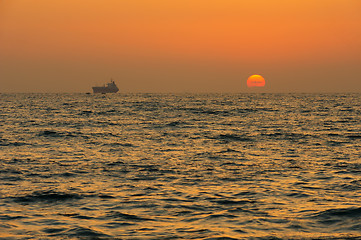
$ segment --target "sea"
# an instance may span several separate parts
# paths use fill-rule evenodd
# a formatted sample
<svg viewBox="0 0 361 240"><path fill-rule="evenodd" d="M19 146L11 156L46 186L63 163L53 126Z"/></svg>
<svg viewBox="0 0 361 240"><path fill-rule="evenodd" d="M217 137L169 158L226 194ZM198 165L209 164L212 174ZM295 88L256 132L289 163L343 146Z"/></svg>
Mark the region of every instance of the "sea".
<svg viewBox="0 0 361 240"><path fill-rule="evenodd" d="M361 94L281 94L259 93L208 94L13 94L2 93L0 97L0 240L37 239L194 239L217 240L252 239L361 239Z"/></svg>

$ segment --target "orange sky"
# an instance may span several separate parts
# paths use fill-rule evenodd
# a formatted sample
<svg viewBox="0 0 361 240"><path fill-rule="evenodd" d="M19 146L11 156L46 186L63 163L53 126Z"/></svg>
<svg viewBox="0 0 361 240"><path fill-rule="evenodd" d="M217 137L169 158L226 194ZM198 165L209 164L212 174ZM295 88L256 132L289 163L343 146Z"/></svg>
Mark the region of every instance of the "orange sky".
<svg viewBox="0 0 361 240"><path fill-rule="evenodd" d="M115 79L122 92L248 92L246 84L247 77L254 74L262 74L267 82L264 92L334 92L361 91L361 0L306 0L300 1L270 0L151 0L51 0L1 0L0 5L0 92L89 92L92 85L106 82L111 76Z"/></svg>

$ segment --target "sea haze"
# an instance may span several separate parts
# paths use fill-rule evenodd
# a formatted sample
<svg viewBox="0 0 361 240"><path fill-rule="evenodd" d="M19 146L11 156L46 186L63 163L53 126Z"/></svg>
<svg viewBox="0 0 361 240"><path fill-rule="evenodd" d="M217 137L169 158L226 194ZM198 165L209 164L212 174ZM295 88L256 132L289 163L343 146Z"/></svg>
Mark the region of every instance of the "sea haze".
<svg viewBox="0 0 361 240"><path fill-rule="evenodd" d="M361 94L106 94L0 94L0 239L301 239L361 239Z"/></svg>

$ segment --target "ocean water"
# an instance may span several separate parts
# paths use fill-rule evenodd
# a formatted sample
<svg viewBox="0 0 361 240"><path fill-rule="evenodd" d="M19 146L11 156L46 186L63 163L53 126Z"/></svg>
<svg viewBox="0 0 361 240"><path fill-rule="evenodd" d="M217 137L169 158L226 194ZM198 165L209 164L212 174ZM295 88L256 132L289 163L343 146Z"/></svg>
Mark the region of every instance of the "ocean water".
<svg viewBox="0 0 361 240"><path fill-rule="evenodd" d="M361 239L361 94L107 94L0 94L0 239L206 239L210 240L251 239Z"/></svg>

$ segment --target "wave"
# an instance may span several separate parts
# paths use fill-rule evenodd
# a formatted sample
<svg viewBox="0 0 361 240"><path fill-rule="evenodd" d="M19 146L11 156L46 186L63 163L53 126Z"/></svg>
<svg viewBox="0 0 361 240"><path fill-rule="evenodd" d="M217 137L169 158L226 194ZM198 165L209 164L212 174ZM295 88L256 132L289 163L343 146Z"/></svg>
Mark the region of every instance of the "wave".
<svg viewBox="0 0 361 240"><path fill-rule="evenodd" d="M65 213L64 214L60 213L59 215L63 216L68 217L79 219L87 219L85 220L90 219L94 219L94 217L87 216L78 214L77 213L73 213L69 214Z"/></svg>
<svg viewBox="0 0 361 240"><path fill-rule="evenodd" d="M223 116L227 116L235 114L231 112L226 110L208 109L192 107L187 107L185 108L179 108L179 110L187 112L190 112L194 114L201 114L210 115Z"/></svg>
<svg viewBox="0 0 361 240"><path fill-rule="evenodd" d="M359 134L353 134L347 135L348 138L354 140L361 139L361 133Z"/></svg>
<svg viewBox="0 0 361 240"><path fill-rule="evenodd" d="M110 239L110 236L99 231L94 230L91 228L87 228L79 226L77 226L66 231L62 231L62 229L59 229L59 233L55 234L51 235L53 236L70 237L75 237L79 239Z"/></svg>
<svg viewBox="0 0 361 240"><path fill-rule="evenodd" d="M268 137L272 139L283 140L291 140L291 141L307 139L308 138L318 138L318 136L313 136L306 133L305 134L301 133L287 132L274 132L272 133L261 133L262 136Z"/></svg>
<svg viewBox="0 0 361 240"><path fill-rule="evenodd" d="M222 200L215 200L213 201L221 205L242 205L252 203L256 203L256 201L250 200L229 200L226 199Z"/></svg>
<svg viewBox="0 0 361 240"><path fill-rule="evenodd" d="M60 137L62 134L52 130L45 130L43 131L42 131L37 135L41 136L45 136L56 137Z"/></svg>
<svg viewBox="0 0 361 240"><path fill-rule="evenodd" d="M166 126L170 127L174 127L186 124L185 122L181 121L174 121L167 123Z"/></svg>
<svg viewBox="0 0 361 240"><path fill-rule="evenodd" d="M142 221L153 221L153 219L145 217L143 217L131 214L123 213L116 211L110 211L106 216L106 218L110 218L119 220L130 221L137 221L135 222Z"/></svg>
<svg viewBox="0 0 361 240"><path fill-rule="evenodd" d="M46 202L55 202L71 200L78 199L82 199L83 197L79 195L74 193L58 192L56 191L50 190L48 191L35 191L30 194L23 196L17 197L13 197L14 201L20 203L27 203Z"/></svg>
<svg viewBox="0 0 361 240"><path fill-rule="evenodd" d="M4 214L0 214L0 220L3 221L16 220L20 219L29 218L26 216L19 216L21 215L12 216Z"/></svg>
<svg viewBox="0 0 361 240"><path fill-rule="evenodd" d="M204 240L237 240L240 238L225 237L213 237L209 238L205 238Z"/></svg>
<svg viewBox="0 0 361 240"><path fill-rule="evenodd" d="M254 141L254 140L246 135L228 134L219 134L219 135L208 137L211 139L226 141L226 142L230 141L234 141L247 142Z"/></svg>
<svg viewBox="0 0 361 240"><path fill-rule="evenodd" d="M15 141L11 141L4 139L0 139L0 146L11 146L15 147L27 145L29 144L25 142Z"/></svg>
<svg viewBox="0 0 361 240"><path fill-rule="evenodd" d="M357 208L353 207L351 208L346 208L330 209L323 211L320 212L314 215L314 217L319 218L327 219L336 218L361 218L361 207Z"/></svg>

